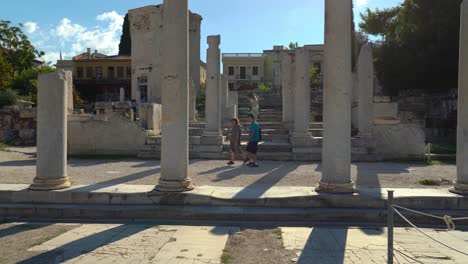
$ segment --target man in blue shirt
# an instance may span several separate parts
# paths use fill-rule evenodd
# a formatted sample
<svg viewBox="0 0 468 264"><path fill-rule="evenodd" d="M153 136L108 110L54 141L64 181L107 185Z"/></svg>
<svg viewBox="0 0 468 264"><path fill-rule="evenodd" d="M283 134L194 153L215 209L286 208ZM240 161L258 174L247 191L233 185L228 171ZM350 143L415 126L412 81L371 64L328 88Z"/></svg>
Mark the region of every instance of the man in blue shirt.
<svg viewBox="0 0 468 264"><path fill-rule="evenodd" d="M260 130L259 126L255 120L255 118L253 114L249 114L248 118L250 123L249 132L249 141L246 149L247 153L247 158L244 160L244 164L248 162L247 166L254 167L258 167L257 160L257 155L256 157L257 152L258 144L260 140Z"/></svg>

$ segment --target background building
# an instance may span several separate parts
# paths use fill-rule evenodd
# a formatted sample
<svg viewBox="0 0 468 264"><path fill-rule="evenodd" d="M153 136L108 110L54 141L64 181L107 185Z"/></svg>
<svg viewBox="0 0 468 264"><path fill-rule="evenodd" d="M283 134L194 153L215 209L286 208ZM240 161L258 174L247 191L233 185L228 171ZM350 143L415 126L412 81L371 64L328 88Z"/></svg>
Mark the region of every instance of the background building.
<svg viewBox="0 0 468 264"><path fill-rule="evenodd" d="M261 53L223 53L222 57L223 67L223 71L228 80L229 90L247 90L256 89L260 83L265 82L265 69L266 61L265 63L266 56Z"/></svg>
<svg viewBox="0 0 468 264"><path fill-rule="evenodd" d="M79 94L80 97L90 102L103 101L119 101L120 88L124 88L125 90L126 99L129 99L131 94L131 78L132 74L131 65L131 57L119 55L115 56L108 56L97 52L91 53L91 50L88 48L87 52L81 54L73 57L73 76L75 92Z"/></svg>

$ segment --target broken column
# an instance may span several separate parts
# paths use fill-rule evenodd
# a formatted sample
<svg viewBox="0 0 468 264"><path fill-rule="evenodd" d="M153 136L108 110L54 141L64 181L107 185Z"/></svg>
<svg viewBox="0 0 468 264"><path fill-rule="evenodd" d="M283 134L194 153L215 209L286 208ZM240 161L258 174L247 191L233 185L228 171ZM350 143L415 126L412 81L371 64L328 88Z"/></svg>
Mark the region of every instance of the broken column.
<svg viewBox="0 0 468 264"><path fill-rule="evenodd" d="M310 84L309 71L310 69L308 53L305 48L297 48L295 52L295 62L296 68L294 77L295 81L294 92L294 121L293 130L291 134L291 142L293 146L293 151L299 147L306 147L312 139L311 133L309 131L310 109Z"/></svg>
<svg viewBox="0 0 468 264"><path fill-rule="evenodd" d="M208 43L209 47L207 51L207 68L206 73L207 77L206 84L206 98L205 109L206 123L204 131L200 141L200 158L206 158L221 157L220 154L223 150L223 144L224 138L222 134L221 125L222 110L221 107L221 85L220 62L220 51L219 47L220 41L220 35L208 36Z"/></svg>
<svg viewBox="0 0 468 264"><path fill-rule="evenodd" d="M164 192L178 192L192 190L194 187L189 176L189 170L188 165L189 161L188 120L189 92L189 65L188 12L188 0L164 0L164 10L162 44L162 130L161 157L161 174L158 185L155 187L155 191Z"/></svg>
<svg viewBox="0 0 468 264"><path fill-rule="evenodd" d="M125 90L122 86L120 89L120 93L119 102L122 103L125 101Z"/></svg>
<svg viewBox="0 0 468 264"><path fill-rule="evenodd" d="M318 192L339 193L352 193L354 189L351 177L351 89L352 85L351 64L351 45L352 1L348 0L344 1L340 0L325 0L325 42L324 65L324 91L323 114L323 125L322 170L322 176L319 185L316 189Z"/></svg>
<svg viewBox="0 0 468 264"><path fill-rule="evenodd" d="M357 93L358 97L358 105L357 126L360 136L372 136L373 122L373 101L374 79L374 70L373 61L372 48L370 44L365 44L361 49L358 60L358 67L357 71L358 79L358 89Z"/></svg>
<svg viewBox="0 0 468 264"><path fill-rule="evenodd" d="M464 195L468 195L468 1L466 0L462 2L461 11L461 27L460 31L459 74L458 101L458 112L457 135L457 179L454 186L451 190L452 192Z"/></svg>
<svg viewBox="0 0 468 264"><path fill-rule="evenodd" d="M282 52L282 100L283 122L286 123L292 123L294 119L293 104L294 104L293 100L292 73L292 56L287 52Z"/></svg>
<svg viewBox="0 0 468 264"><path fill-rule="evenodd" d="M67 95L68 85L67 78L71 77L71 72L66 72L62 71L58 73L44 74L39 75L38 86L37 129L37 150L36 175L30 188L33 190L54 190L67 188L71 186L67 172Z"/></svg>
<svg viewBox="0 0 468 264"><path fill-rule="evenodd" d="M201 24L202 18L200 15L190 12L189 19L189 47L190 65L189 67L190 77L193 81L194 87L194 91L191 91L190 96L190 121L196 121L196 98L200 91L200 62L201 28Z"/></svg>
<svg viewBox="0 0 468 264"><path fill-rule="evenodd" d="M221 83L220 66L220 51L219 47L220 41L220 35L214 36L208 36L208 43L209 47L207 51L207 65L206 96L206 118L205 135L217 136L221 134L221 115L220 111L221 107L221 100L220 87Z"/></svg>

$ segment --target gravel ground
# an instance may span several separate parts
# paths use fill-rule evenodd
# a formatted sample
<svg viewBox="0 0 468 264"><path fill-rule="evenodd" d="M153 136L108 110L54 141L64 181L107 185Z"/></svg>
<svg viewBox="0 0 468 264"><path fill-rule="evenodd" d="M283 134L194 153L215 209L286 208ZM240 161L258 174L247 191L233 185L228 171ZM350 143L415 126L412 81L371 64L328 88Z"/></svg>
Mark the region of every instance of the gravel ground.
<svg viewBox="0 0 468 264"><path fill-rule="evenodd" d="M79 225L64 224L16 223L10 224L0 224L0 264L18 263L40 254L42 252L35 252L27 251L28 248L38 245L55 237L78 226ZM42 263L51 263L45 259Z"/></svg>
<svg viewBox="0 0 468 264"><path fill-rule="evenodd" d="M268 161L261 162L259 168L242 167L239 162L233 166L227 166L226 161L214 160L191 160L190 165L190 170L193 181L196 185L225 186L237 187L248 186L253 184L274 186L315 186L321 178L321 163L276 162ZM439 181L441 186L427 186L427 188L446 188L456 177L456 165L428 165L423 163L380 162L376 163L352 163L352 177L358 187L390 187L425 188L417 182L422 179L429 179ZM75 184L93 184L100 183L108 185L113 185L125 183L132 184L156 184L160 175L160 161L129 159L69 159L68 164L68 173ZM0 152L0 183L31 183L35 173L35 148L10 148L9 152Z"/></svg>

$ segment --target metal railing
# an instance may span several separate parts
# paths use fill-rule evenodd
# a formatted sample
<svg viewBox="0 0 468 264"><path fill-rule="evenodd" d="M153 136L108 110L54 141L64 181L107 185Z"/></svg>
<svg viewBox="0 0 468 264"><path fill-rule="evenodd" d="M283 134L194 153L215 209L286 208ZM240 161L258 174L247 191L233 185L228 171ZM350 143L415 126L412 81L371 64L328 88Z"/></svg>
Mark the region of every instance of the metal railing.
<svg viewBox="0 0 468 264"><path fill-rule="evenodd" d="M468 256L468 253L453 247L445 243L440 241L426 233L419 228L400 212L399 209L432 218L438 219L445 222L447 227L447 231L453 231L456 227L453 221L459 221L468 220L468 217L459 217L455 218L448 215L440 216L427 213L411 209L401 206L394 204L394 191L392 190L387 191L388 196L387 203L387 213L388 211L387 222L388 232L387 236L388 240L387 251L387 264L394 264L394 251L396 251L408 258L419 263L423 263L419 261L398 250L394 250L394 212L399 216L407 223L412 227L425 236L438 244L450 249L463 255Z"/></svg>

